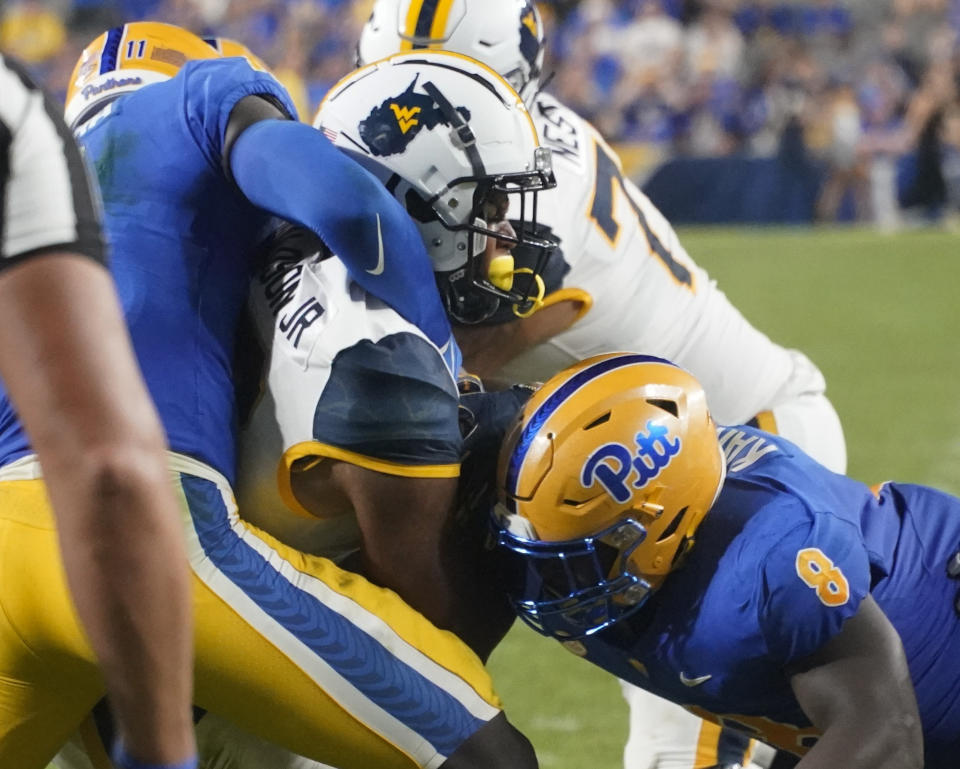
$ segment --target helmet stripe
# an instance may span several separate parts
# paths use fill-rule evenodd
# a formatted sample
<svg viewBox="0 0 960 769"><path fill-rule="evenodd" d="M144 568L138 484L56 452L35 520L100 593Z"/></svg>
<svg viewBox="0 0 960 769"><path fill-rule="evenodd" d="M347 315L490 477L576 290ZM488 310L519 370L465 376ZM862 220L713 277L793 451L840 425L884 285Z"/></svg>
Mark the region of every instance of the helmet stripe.
<svg viewBox="0 0 960 769"><path fill-rule="evenodd" d="M446 37L445 33L448 19L453 5L453 0L439 0L438 6L431 25L429 33L431 40L437 40Z"/></svg>
<svg viewBox="0 0 960 769"><path fill-rule="evenodd" d="M429 36L433 20L441 0L423 0L416 24L414 34L417 38L424 38ZM416 49L428 47L423 44L415 43L413 47Z"/></svg>
<svg viewBox="0 0 960 769"><path fill-rule="evenodd" d="M411 0L406 16L401 45L401 51L408 51L413 48L412 39L415 33L418 18L420 14L424 0Z"/></svg>
<svg viewBox="0 0 960 769"><path fill-rule="evenodd" d="M588 383L613 370L639 363L662 363L673 366L669 361L653 356L628 353L605 359L577 372L555 390L536 410L528 420L510 457L505 481L508 507L515 513L515 498L521 469L533 440L543 425L555 411L577 391Z"/></svg>
<svg viewBox="0 0 960 769"><path fill-rule="evenodd" d="M101 56L99 74L105 74L116 70L119 49L125 29L125 25L112 28L107 32L107 36Z"/></svg>

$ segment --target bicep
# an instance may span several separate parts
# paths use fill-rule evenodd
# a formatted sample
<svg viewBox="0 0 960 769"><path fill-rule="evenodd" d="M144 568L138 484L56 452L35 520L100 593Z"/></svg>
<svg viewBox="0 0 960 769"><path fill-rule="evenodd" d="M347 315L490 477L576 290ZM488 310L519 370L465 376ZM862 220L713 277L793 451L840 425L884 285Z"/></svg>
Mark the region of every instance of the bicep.
<svg viewBox="0 0 960 769"><path fill-rule="evenodd" d="M277 101L269 96L256 94L246 96L238 101L231 111L229 116L224 134L222 160L224 172L229 179L233 179L233 173L230 164L231 152L235 142L245 130L256 123L266 120L287 120L292 119Z"/></svg>
<svg viewBox="0 0 960 769"><path fill-rule="evenodd" d="M810 720L824 734L803 766L832 766L833 755L848 767L914 767L922 757L922 738L916 700L906 659L898 633L871 596L867 596L861 603L855 615L846 622L840 632L815 653L792 664L788 670L791 686L800 705Z"/></svg>

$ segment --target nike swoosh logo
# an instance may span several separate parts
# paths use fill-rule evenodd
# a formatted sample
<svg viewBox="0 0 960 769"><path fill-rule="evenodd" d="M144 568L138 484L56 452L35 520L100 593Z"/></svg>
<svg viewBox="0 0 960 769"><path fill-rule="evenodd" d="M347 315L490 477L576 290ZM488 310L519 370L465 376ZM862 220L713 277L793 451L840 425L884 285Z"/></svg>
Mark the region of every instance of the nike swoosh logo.
<svg viewBox="0 0 960 769"><path fill-rule="evenodd" d="M681 670L679 677L682 684L688 687L694 687L702 684L712 678L712 674L689 678Z"/></svg>
<svg viewBox="0 0 960 769"><path fill-rule="evenodd" d="M382 237L381 226L379 214L376 214L378 243L378 261L375 268L366 270L365 271L372 275L376 276L382 274L384 267L384 251Z"/></svg>

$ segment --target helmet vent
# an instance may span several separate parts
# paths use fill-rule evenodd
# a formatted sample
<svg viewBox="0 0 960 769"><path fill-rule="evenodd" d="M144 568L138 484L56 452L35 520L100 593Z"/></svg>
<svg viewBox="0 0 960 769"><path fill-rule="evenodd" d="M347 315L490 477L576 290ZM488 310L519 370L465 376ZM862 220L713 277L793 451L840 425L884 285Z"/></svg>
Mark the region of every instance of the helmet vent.
<svg viewBox="0 0 960 769"><path fill-rule="evenodd" d="M679 411L676 401L663 399L647 399L647 403L669 413L674 417L678 417Z"/></svg>
<svg viewBox="0 0 960 769"><path fill-rule="evenodd" d="M670 538L677 530L689 507L684 507L677 514L657 540L658 543Z"/></svg>
<svg viewBox="0 0 960 769"><path fill-rule="evenodd" d="M592 429L601 425L609 421L611 417L611 413L612 412L608 411L584 427L583 430L586 431Z"/></svg>

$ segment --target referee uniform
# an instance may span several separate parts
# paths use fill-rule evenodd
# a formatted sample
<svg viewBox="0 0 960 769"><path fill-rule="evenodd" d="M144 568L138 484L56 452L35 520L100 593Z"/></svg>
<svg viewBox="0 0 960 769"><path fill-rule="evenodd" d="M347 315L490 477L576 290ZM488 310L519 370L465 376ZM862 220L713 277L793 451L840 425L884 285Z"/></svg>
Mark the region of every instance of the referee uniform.
<svg viewBox="0 0 960 769"><path fill-rule="evenodd" d="M101 233L99 199L90 182L78 147L60 115L60 110L30 77L19 63L0 54L0 215L0 270L25 259L46 253L79 253L104 262L104 246Z"/></svg>

